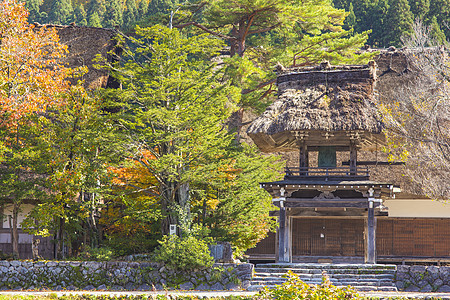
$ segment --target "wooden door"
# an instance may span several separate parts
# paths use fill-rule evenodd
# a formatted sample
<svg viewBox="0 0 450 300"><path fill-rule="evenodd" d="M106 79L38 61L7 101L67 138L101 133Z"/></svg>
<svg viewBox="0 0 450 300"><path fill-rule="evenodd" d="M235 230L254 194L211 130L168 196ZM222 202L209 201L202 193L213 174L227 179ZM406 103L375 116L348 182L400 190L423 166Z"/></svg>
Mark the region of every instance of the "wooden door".
<svg viewBox="0 0 450 300"><path fill-rule="evenodd" d="M364 219L343 219L309 218L295 218L292 224L292 250L294 256L364 256Z"/></svg>

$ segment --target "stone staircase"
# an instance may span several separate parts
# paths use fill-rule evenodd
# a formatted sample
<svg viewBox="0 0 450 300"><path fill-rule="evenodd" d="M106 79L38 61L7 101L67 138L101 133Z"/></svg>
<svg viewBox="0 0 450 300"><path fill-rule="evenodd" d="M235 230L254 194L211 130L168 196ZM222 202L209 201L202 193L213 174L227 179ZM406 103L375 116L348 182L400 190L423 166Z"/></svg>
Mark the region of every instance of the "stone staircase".
<svg viewBox="0 0 450 300"><path fill-rule="evenodd" d="M386 265L376 264L372 265L364 264L329 264L307 263L278 263L274 264L257 264L255 267L255 272L250 286L247 290L256 291L265 286L269 288L282 284L287 280L281 276L286 274L289 270L298 275L303 282L310 284L318 284L322 283L322 272L326 272L329 277L332 284L339 287L350 285L360 291L397 291L394 280L396 269L396 265Z"/></svg>

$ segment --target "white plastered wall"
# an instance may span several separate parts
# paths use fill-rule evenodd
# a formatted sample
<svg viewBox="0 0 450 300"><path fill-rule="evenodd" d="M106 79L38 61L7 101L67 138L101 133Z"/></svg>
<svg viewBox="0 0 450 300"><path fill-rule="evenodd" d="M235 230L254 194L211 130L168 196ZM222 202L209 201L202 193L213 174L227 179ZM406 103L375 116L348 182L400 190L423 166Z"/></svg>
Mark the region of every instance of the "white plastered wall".
<svg viewBox="0 0 450 300"><path fill-rule="evenodd" d="M393 199L384 201L384 205L388 207L388 216L391 217L420 218L450 218L450 202L445 203L429 199Z"/></svg>

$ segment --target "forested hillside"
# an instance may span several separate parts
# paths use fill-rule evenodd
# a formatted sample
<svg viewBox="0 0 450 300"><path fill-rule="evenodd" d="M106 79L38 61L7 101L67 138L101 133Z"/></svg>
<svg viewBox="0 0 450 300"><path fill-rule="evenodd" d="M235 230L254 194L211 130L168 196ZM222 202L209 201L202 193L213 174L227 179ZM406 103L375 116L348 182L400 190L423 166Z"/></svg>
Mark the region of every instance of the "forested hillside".
<svg viewBox="0 0 450 300"><path fill-rule="evenodd" d="M353 27L356 32L362 32L368 30L373 30L369 37L368 44L376 47L401 46L401 36L405 34L411 34L414 21L419 20L429 27L430 33L432 37L441 43L450 37L450 0L333 0L335 7L345 9L349 14L346 20L347 27Z"/></svg>
<svg viewBox="0 0 450 300"><path fill-rule="evenodd" d="M432 35L438 42L442 42L450 37L450 0L332 0L335 7L346 10L349 14L346 19L347 29L353 28L356 32L361 33L368 30L372 30L367 43L374 47L401 46L400 37L404 34L412 33L412 26L415 19L420 20L429 27ZM65 24L75 23L82 26L113 27L119 26L123 30L133 29L135 24L154 24L161 20L161 15L165 15L165 20L167 20L171 10L176 8L179 1L173 0L45 0L26 0L26 5L30 12L30 22Z"/></svg>

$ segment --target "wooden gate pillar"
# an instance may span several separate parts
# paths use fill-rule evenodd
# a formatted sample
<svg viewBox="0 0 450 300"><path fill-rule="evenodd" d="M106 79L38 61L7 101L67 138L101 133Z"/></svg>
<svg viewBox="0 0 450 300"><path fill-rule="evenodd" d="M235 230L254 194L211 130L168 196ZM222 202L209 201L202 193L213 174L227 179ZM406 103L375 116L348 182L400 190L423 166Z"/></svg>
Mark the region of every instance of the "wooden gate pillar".
<svg viewBox="0 0 450 300"><path fill-rule="evenodd" d="M366 233L366 248L365 263L371 264L375 264L376 262L376 220L374 214L374 200L373 198L369 198L368 213Z"/></svg>
<svg viewBox="0 0 450 300"><path fill-rule="evenodd" d="M286 214L286 209L283 204L283 201L280 201L280 213L279 220L278 237L279 241L278 242L278 257L277 262L286 262L284 263L290 262L290 232L289 219Z"/></svg>

